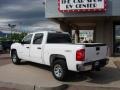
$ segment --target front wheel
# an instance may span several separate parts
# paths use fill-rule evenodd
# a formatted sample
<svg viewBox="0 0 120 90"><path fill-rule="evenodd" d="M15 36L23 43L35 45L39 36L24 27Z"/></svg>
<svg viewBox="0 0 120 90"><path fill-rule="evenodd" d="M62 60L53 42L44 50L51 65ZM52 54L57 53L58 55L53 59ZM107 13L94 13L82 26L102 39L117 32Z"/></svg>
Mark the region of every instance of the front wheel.
<svg viewBox="0 0 120 90"><path fill-rule="evenodd" d="M11 57L13 64L19 65L21 61L18 56L16 51L13 51L11 55Z"/></svg>
<svg viewBox="0 0 120 90"><path fill-rule="evenodd" d="M66 80L66 78L68 71L67 66L65 61L61 60L58 60L52 63L52 73L55 78L60 81L62 81Z"/></svg>

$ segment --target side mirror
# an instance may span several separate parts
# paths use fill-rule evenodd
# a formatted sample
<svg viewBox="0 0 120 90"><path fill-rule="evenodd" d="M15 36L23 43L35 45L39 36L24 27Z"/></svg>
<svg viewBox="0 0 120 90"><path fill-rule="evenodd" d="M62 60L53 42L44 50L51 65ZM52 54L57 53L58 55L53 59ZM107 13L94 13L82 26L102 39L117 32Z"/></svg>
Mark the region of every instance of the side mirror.
<svg viewBox="0 0 120 90"><path fill-rule="evenodd" d="M24 41L19 42L22 44L25 44Z"/></svg>

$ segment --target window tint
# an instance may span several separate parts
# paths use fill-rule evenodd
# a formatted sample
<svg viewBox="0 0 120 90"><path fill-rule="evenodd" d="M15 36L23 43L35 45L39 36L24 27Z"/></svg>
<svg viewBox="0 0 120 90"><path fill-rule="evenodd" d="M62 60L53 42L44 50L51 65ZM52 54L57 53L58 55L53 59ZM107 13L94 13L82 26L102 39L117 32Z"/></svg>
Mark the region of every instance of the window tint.
<svg viewBox="0 0 120 90"><path fill-rule="evenodd" d="M41 44L43 39L43 34L42 33L38 33L37 35L36 33L33 41L33 44Z"/></svg>
<svg viewBox="0 0 120 90"><path fill-rule="evenodd" d="M72 41L69 35L69 34L55 33L50 33L48 34L47 43L72 43Z"/></svg>
<svg viewBox="0 0 120 90"><path fill-rule="evenodd" d="M30 34L26 36L23 40L24 44L30 44L31 42L32 34Z"/></svg>

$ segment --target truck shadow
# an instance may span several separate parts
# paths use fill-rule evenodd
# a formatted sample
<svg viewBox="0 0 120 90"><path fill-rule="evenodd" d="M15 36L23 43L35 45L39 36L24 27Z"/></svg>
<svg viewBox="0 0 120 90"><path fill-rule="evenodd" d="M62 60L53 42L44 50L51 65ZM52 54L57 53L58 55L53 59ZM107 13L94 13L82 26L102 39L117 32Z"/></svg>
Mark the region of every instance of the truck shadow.
<svg viewBox="0 0 120 90"><path fill-rule="evenodd" d="M120 81L120 70L116 68L110 67L106 67L104 68L100 71L90 72L78 72L80 73L73 72L67 73L69 74L67 78L68 78L65 82L71 83L71 82L75 83L76 82L81 82L82 81L90 83L103 84L108 84L113 82ZM29 65L42 69L49 71L51 71L50 67L48 66L43 65L30 62L23 62L22 65Z"/></svg>
<svg viewBox="0 0 120 90"><path fill-rule="evenodd" d="M77 73L73 75L69 75L72 77L67 80L70 82L77 82L84 81L89 83L102 84L108 84L113 82L120 81L120 70L116 68L108 67L106 67L100 71L92 72L85 72Z"/></svg>
<svg viewBox="0 0 120 90"><path fill-rule="evenodd" d="M112 83L118 81L120 81L120 70L116 68L111 67L107 67L105 68L101 71L96 73L96 72L89 74L88 75L90 79L88 82L92 83L103 84L107 84Z"/></svg>

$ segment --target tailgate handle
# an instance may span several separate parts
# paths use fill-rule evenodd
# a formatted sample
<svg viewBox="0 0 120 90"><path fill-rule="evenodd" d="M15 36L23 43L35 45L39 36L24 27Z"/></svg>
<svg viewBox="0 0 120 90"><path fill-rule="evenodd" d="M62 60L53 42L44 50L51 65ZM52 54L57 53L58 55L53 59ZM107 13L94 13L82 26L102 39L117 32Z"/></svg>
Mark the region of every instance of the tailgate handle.
<svg viewBox="0 0 120 90"><path fill-rule="evenodd" d="M37 47L37 49L42 49L39 47Z"/></svg>
<svg viewBox="0 0 120 90"><path fill-rule="evenodd" d="M100 49L100 47L96 47L96 51L99 51Z"/></svg>

